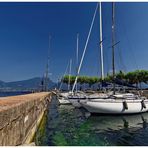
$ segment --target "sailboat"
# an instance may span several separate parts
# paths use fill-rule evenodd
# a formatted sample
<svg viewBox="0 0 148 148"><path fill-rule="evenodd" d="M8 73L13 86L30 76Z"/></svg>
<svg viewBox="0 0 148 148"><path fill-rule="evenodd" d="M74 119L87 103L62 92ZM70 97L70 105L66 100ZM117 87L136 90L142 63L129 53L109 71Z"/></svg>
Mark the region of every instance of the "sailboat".
<svg viewBox="0 0 148 148"><path fill-rule="evenodd" d="M93 17L89 31L86 42L82 56L80 62L79 66L77 70L77 74L76 77L72 90L71 94L68 97L68 98L72 104L73 106L78 107L76 108L82 107L82 106L80 102L81 100L85 100L89 98L90 99L94 99L92 100L106 98L108 97L108 95L104 93L101 93L97 94L99 93L89 95L81 91L77 92L79 91L74 92L74 90L77 84L77 81L78 77L82 64L84 58L88 43L92 29L96 15L98 7L98 4L97 4ZM102 55L101 53L102 57L101 55L102 62L103 60L103 54L101 50ZM100 43L101 48L102 46L102 42L101 44L102 40ZM102 70L103 68L103 63L102 65ZM78 46L77 47L78 49Z"/></svg>
<svg viewBox="0 0 148 148"><path fill-rule="evenodd" d="M105 99L98 99L92 100L94 99L88 99L81 101L80 102L81 105L90 112L93 113L113 114L131 114L147 112L148 110L148 99L139 95L137 95L130 93L121 93L117 94L115 88L115 64L114 59L115 61L114 53L114 49L116 44L115 41L114 30L115 32L115 3L112 3L112 59L113 77L113 94L109 96ZM101 3L100 4L101 6Z"/></svg>
<svg viewBox="0 0 148 148"><path fill-rule="evenodd" d="M81 105L79 102L80 99L86 99L87 97L87 96L84 92L80 91L77 90L77 82L76 84L76 91L74 93L70 92L68 96L67 96L69 101L73 106L78 108L82 106ZM76 67L77 65L76 69L76 73L77 73L78 67L78 58L79 44L79 34L77 34L77 41L76 56Z"/></svg>
<svg viewBox="0 0 148 148"><path fill-rule="evenodd" d="M67 105L71 104L71 103L68 98L68 96L70 92L70 82L71 70L72 60L71 58L66 68L66 70L64 76L66 75L66 71L67 71L69 65L69 72L68 85L68 92L59 92L56 93L57 95L58 100L61 106L62 105ZM63 82L62 82L59 88L59 91L60 91L62 86Z"/></svg>
<svg viewBox="0 0 148 148"><path fill-rule="evenodd" d="M72 63L72 59L70 59L69 65L69 69L68 84L68 91L66 92L61 92L57 93L58 99L60 104L63 105L67 105L71 104L75 107L79 107L81 106L78 102L77 103L78 99L83 98L81 99L86 99L86 97L85 93L84 93L81 91L77 91L77 87L76 88L76 92L74 94L71 92L70 85L71 71ZM77 33L77 43L76 58L76 63L78 66L78 48L79 36ZM59 90L61 89L62 83L61 84ZM67 65L66 71L67 71L68 66ZM65 72L64 77L66 73L66 72ZM77 84L75 85L77 86Z"/></svg>

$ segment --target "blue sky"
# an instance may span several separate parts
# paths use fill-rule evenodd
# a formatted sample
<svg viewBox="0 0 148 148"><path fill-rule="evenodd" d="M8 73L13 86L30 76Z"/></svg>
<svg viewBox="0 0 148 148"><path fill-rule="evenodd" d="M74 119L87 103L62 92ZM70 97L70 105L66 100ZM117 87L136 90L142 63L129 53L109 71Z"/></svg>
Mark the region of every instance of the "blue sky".
<svg viewBox="0 0 148 148"><path fill-rule="evenodd" d="M34 77L43 76L47 59L47 55L49 46L49 34L53 37L51 38L50 61L49 69L52 74L50 77L53 81L57 81L58 78L62 76L66 68L68 62L72 57L73 61L72 70L73 75L75 73L76 43L76 36L79 32L79 55L81 55L83 50L93 15L96 6L96 2L81 2L61 3L57 2L35 3L1 3L0 4L0 70L1 68L0 76L0 80L7 81L11 81L22 80ZM148 69L148 59L147 61L148 51L148 3L137 3L131 2L125 3L115 3L116 41L120 41L115 50L116 70L123 70L126 72L138 69ZM99 11L98 11L93 28L82 68L80 73L81 75L100 76L99 29ZM105 73L111 72L111 3L107 2L102 4L103 16L103 35L105 39L103 44L104 48L104 55Z"/></svg>

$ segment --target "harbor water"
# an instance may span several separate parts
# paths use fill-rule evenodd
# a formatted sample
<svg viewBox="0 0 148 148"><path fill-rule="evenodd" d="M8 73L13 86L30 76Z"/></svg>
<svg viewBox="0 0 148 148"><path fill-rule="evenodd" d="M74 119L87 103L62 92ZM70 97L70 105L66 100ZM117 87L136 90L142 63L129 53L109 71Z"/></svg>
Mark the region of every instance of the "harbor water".
<svg viewBox="0 0 148 148"><path fill-rule="evenodd" d="M148 113L139 114L133 115L120 115L116 116L106 115L92 115L83 108L79 109L74 108L72 105L59 105L57 99L53 98L48 110L43 119L38 130L37 131L34 140L36 145L43 146L100 146L148 146Z"/></svg>
<svg viewBox="0 0 148 148"><path fill-rule="evenodd" d="M0 97L5 97L12 96L23 95L31 93L32 92L23 91L25 92L21 91L13 91L15 92L11 91L9 92L0 92Z"/></svg>

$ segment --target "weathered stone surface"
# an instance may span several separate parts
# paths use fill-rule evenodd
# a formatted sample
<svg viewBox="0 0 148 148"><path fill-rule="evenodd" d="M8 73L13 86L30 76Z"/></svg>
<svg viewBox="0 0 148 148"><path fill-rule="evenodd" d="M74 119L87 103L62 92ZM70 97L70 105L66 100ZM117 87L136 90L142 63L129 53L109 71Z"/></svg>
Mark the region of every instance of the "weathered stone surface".
<svg viewBox="0 0 148 148"><path fill-rule="evenodd" d="M47 106L47 103L49 103L51 99L51 93L44 92L42 93L37 93L25 95L15 96L11 97L3 98L0 99L0 145L7 146L11 146L24 144L24 141L28 135L29 132L38 119L38 118L45 110ZM48 98L48 102L47 100Z"/></svg>

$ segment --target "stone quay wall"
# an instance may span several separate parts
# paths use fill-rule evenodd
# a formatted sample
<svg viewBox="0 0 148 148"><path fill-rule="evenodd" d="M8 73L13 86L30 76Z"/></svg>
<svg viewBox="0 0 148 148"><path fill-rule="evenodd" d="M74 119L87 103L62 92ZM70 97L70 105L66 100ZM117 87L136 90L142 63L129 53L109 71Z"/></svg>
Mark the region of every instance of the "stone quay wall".
<svg viewBox="0 0 148 148"><path fill-rule="evenodd" d="M23 145L29 143L32 139L37 129L37 127L41 120L47 107L51 100L52 94L53 93L45 92L39 92L41 93L36 93L24 95L7 97L1 97L0 100L0 146L10 146Z"/></svg>

